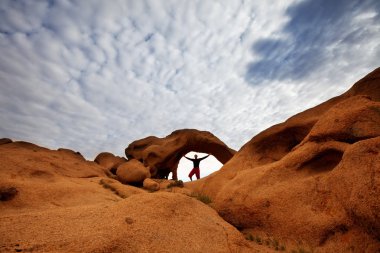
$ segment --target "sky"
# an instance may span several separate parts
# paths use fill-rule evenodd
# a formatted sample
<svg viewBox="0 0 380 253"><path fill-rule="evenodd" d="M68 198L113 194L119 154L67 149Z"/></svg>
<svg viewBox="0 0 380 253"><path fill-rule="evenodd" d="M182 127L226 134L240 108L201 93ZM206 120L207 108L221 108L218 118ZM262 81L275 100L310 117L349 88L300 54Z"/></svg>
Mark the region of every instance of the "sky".
<svg viewBox="0 0 380 253"><path fill-rule="evenodd" d="M178 129L189 128L210 131L232 148L237 150L254 136L272 125L282 122L291 116L346 91L355 82L380 65L380 0L277 0L273 1L201 0L82 0L37 1L0 0L0 137L32 142L53 149L64 147L79 151L90 161L103 150L124 156L124 150L132 141L153 135L163 137Z"/></svg>

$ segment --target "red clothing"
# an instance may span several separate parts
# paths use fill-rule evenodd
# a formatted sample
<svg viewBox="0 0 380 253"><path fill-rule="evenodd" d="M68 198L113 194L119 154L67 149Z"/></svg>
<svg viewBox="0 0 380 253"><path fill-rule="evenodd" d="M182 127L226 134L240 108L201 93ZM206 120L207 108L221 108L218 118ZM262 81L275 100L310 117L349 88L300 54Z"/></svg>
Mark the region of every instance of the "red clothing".
<svg viewBox="0 0 380 253"><path fill-rule="evenodd" d="M197 179L200 179L200 171L199 167L194 167L196 168L193 168L189 174L189 176L191 179L194 174L195 174Z"/></svg>

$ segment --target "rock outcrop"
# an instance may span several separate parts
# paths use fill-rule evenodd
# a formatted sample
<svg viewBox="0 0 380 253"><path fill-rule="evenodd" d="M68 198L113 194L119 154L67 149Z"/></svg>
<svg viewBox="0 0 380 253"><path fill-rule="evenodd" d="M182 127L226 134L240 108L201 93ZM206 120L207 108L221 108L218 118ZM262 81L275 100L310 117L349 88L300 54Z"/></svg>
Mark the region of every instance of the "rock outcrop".
<svg viewBox="0 0 380 253"><path fill-rule="evenodd" d="M114 154L107 152L103 152L99 154L98 154L94 161L95 162L108 170L114 174L116 174L117 167L123 163L127 162L127 159L123 157L115 156Z"/></svg>
<svg viewBox="0 0 380 253"><path fill-rule="evenodd" d="M79 153L68 149L50 150L31 143L5 140L0 147L0 252L244 252L276 252L281 249L290 252L380 252L380 68L355 84L349 91L320 105L292 117L283 123L273 126L254 137L236 153L210 133L193 130L179 130L164 138L150 137L132 143L125 151L130 161L107 154L97 156L97 162L86 161ZM189 151L198 151L212 154L225 164L220 170L205 178L183 185L178 181L159 179L151 180L150 176L164 177L170 172L175 173L179 159ZM108 171L115 168L120 182ZM121 183L138 184L144 188L127 185Z"/></svg>
<svg viewBox="0 0 380 253"><path fill-rule="evenodd" d="M127 198L135 194L146 193L146 191L140 188L129 185L123 184L119 181L114 179L108 178L102 178L99 182L105 189L109 189L110 190L118 196L122 198Z"/></svg>
<svg viewBox="0 0 380 253"><path fill-rule="evenodd" d="M152 136L139 140L133 142L126 148L125 152L127 157L136 159L142 162L145 166L149 167L153 178L167 178L167 176L171 171L173 174L173 179L177 180L177 169L179 161L182 157L182 156L191 151L207 153L211 154L217 158L223 164L227 162L236 152L230 148L215 136L209 132L192 129L185 129L181 130L178 130L163 138L159 138Z"/></svg>
<svg viewBox="0 0 380 253"><path fill-rule="evenodd" d="M131 159L124 163L119 166L118 167L116 171L117 179L121 182L125 184L142 184L145 179L151 177L151 175L148 168L147 168L139 161L135 159Z"/></svg>
<svg viewBox="0 0 380 253"><path fill-rule="evenodd" d="M228 249L237 252L261 252L259 247L254 248L247 242L239 231L219 217L215 210L195 199L182 194L170 193L149 193L143 189L123 184L106 176L104 168L96 163L82 160L76 153L51 150L27 142L15 142L0 146L0 235L0 252L224 252Z"/></svg>
<svg viewBox="0 0 380 253"><path fill-rule="evenodd" d="M108 197L108 193L99 184L99 178L106 177L104 169L95 163L84 160L80 156L75 153L63 151L51 150L29 143L19 141L0 146L0 188L5 189L16 189L17 192L11 200L7 201L0 205L0 212L4 215L9 212L10 213L32 211L49 208L90 204L94 204ZM116 195L113 199L119 199Z"/></svg>
<svg viewBox="0 0 380 253"><path fill-rule="evenodd" d="M201 180L185 185L212 198L215 208L223 218L238 228L260 234L268 234L290 242L298 240L305 242L314 250L324 252L376 252L380 250L380 166L380 69L377 69L358 82L347 92L320 105L294 116L283 123L269 128L256 136L239 150L231 160L217 172Z"/></svg>
<svg viewBox="0 0 380 253"><path fill-rule="evenodd" d="M58 151L66 157L68 158L73 157L75 159L79 159L83 161L85 161L86 160L80 152L74 151L70 149L64 148L59 148Z"/></svg>
<svg viewBox="0 0 380 253"><path fill-rule="evenodd" d="M13 142L11 139L7 138L1 138L0 141L0 145L11 143Z"/></svg>

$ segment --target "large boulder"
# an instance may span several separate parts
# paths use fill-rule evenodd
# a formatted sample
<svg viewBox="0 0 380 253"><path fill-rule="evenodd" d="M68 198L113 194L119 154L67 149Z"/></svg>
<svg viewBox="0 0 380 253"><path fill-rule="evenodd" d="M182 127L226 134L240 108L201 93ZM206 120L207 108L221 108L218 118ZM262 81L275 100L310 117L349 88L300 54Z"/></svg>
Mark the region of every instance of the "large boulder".
<svg viewBox="0 0 380 253"><path fill-rule="evenodd" d="M183 130L178 130L163 138L159 138L152 136L139 140L133 142L126 148L125 152L127 157L136 159L142 162L145 166L149 167L153 178L167 178L167 177L171 171L173 174L173 179L177 180L177 169L179 161L184 155L191 151L208 153L213 155L223 164L230 160L231 158L236 152L211 133L206 131L201 131L194 129L181 129Z"/></svg>
<svg viewBox="0 0 380 253"><path fill-rule="evenodd" d="M292 117L285 122L272 127L259 134L241 148L233 158L217 172L203 179L185 184L190 188L211 198L216 209L224 219L244 231L248 230L258 234L269 235L289 242L302 241L318 252L380 252L380 166L380 83L380 67L358 82L347 92L320 105Z"/></svg>
<svg viewBox="0 0 380 253"><path fill-rule="evenodd" d="M123 163L127 162L127 159L123 157L115 156L114 154L107 152L103 152L99 154L98 154L94 161L95 162L113 173L114 175L116 172L117 167Z"/></svg>
<svg viewBox="0 0 380 253"><path fill-rule="evenodd" d="M151 176L149 169L146 167L139 161L135 159L132 159L122 164L117 168L116 173L118 180L123 183L128 184L141 184L146 178L150 178Z"/></svg>

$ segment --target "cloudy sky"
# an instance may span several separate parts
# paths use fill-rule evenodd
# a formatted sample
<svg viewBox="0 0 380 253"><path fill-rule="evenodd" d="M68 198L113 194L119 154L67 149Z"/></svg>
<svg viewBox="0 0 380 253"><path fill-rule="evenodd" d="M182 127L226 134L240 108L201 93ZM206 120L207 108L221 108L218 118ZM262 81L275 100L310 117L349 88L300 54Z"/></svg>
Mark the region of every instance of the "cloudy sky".
<svg viewBox="0 0 380 253"><path fill-rule="evenodd" d="M67 147L81 152L90 160L102 151L109 151L123 156L125 147L132 141L151 135L163 137L177 129L190 128L211 131L232 148L238 149L256 134L272 125L283 121L294 114L342 93L356 81L380 65L380 0L290 0L286 1L210 0L86 0L30 1L0 0L0 137L29 141L50 148Z"/></svg>

